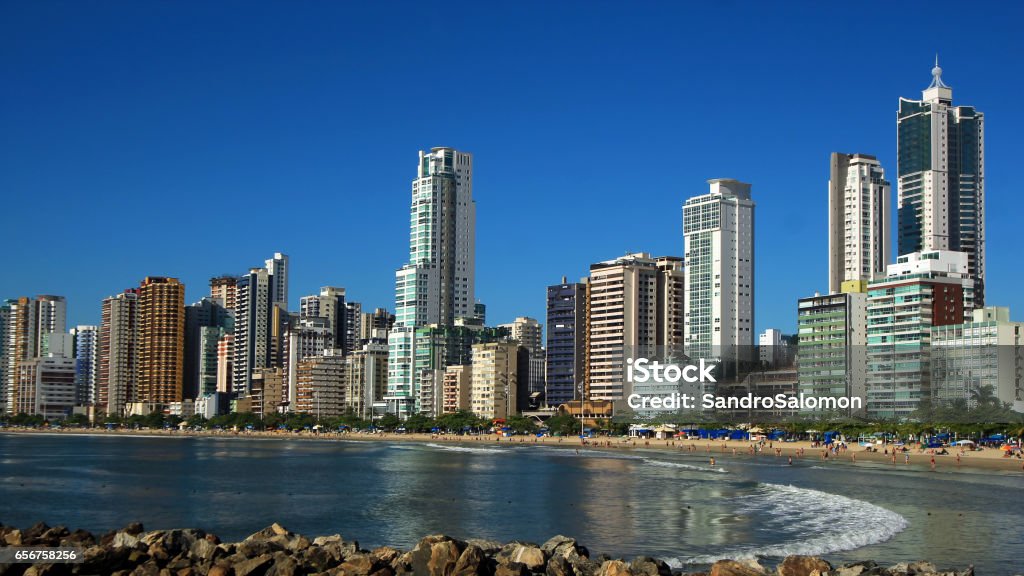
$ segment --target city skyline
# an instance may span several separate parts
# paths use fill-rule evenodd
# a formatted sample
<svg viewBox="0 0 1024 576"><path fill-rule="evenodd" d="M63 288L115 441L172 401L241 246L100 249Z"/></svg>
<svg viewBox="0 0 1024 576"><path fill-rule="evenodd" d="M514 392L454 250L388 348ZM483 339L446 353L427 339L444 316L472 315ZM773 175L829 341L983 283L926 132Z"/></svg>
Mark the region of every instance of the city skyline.
<svg viewBox="0 0 1024 576"><path fill-rule="evenodd" d="M767 87L752 100L719 86L698 84L699 74L646 75L660 64L680 63L678 55L658 58L632 73L618 66L616 80L643 79L657 94L610 88L600 94L560 88L551 107L532 96L524 101L541 109L524 134L504 128L491 137L452 116L466 103L461 97L441 106L441 118L415 122L402 130L375 134L354 152L336 136L347 132L349 114L318 125L287 106L247 129L272 128L246 149L256 155L225 157L225 150L202 149L227 163L211 165L186 152L188 178L171 177L159 151L191 141L182 131L138 132L126 125L138 112L104 103L115 124L109 134L92 134L127 156L113 177L97 172L113 159L79 147L75 156L67 146L95 121L76 100L48 104L56 114L40 125L67 137L52 142L53 155L40 154L41 140L25 131L38 124L42 104L26 107L31 90L17 89L3 96L6 110L29 110L29 119L11 118L11 139L2 150L13 166L0 179L0 187L15 191L10 210L18 211L44 192L56 198L50 221L55 230L39 235L38 253L14 255L13 271L0 281L5 296L57 293L68 296L68 326L99 324L100 301L150 274L177 277L187 286L186 303L206 295L209 278L225 272L238 275L276 250L295 258L289 309L297 308L297 296L316 293L322 285L342 286L367 309L393 305L392 273L404 262L409 163L413 151L446 144L473 154L477 164L474 197L479 207L476 298L488 305L491 324L507 322L518 316L544 318L544 289L565 275L571 282L585 276L590 264L637 251L677 256L684 253L678 209L711 178L732 177L753 184L758 201L757 333L771 326L792 334L796 323L790 311L796 299L828 290L826 247L828 155L836 151L872 154L893 174L896 167L895 115L900 97L916 100L928 84L935 50L939 50L944 81L956 90L956 103L975 106L987 115L987 301L1020 310L1020 299L1012 292L1022 273L1012 267L1012 185L1008 182L1016 121L1009 108L1016 78L997 72L1002 61L991 41L972 44L932 33L937 16L924 15L901 41L885 40L864 55L898 54L879 63L873 82L850 85L849 74L823 66L823 56L795 55L788 44L766 48L765 67L750 59L749 47L768 37L757 32L727 51L684 61L693 72L720 65L746 82ZM353 209L372 218L345 217L346 237L362 238L363 249L338 249L331 226L282 226L243 245L225 241L227 228L198 226L190 211L216 213L225 202L250 218L257 218L245 201L263 199L275 192L284 211L289 197L322 197L327 209ZM77 239L76 250L57 250L67 232L103 208L131 220L145 214L157 225L177 225L190 232L147 244L146 258L103 225ZM238 141L224 130L237 126L219 99L241 88L226 81L213 86L217 98L182 106L160 99L158 127L190 110L224 123L187 125L220 145ZM21 77L72 45L44 34L30 38L40 14L15 6L8 21L26 24L9 36L15 42L51 41L50 48L4 72ZM299 71L304 88L318 87L312 74L335 59L348 65L337 77L350 79L353 38L336 38L338 52L314 59L304 43L288 55L309 64ZM578 214L578 222L567 224L565 249L544 253L544 235L512 234L509 214L541 228L564 224L565 213ZM59 85L85 82L87 99L103 91L99 83L135 60L123 54L88 81L67 68L45 68ZM639 134L631 123L648 117L629 102L650 103L666 124L663 129L644 127L644 146L609 148L611 142L633 141ZM797 105L801 113L784 126L764 115L730 114L752 101L784 112ZM587 140L563 134L566 128L588 125L596 107L613 102L619 103ZM614 205L625 223L590 236L587 227L607 205ZM701 146L667 141L673 128L694 121ZM153 213L157 200L124 200L130 189L153 199L158 190L177 190L168 209ZM405 118L411 107L391 100L370 114L371 119ZM258 166L268 148L283 131L290 148L284 158ZM543 39L558 65L569 63L570 46L560 39ZM784 163L777 155L751 154L771 142L769 132L785 138ZM701 39L678 40L668 24L654 29L654 36L682 49ZM165 69L152 72L167 82L187 73L160 51ZM514 169L510 160L518 149L527 154L540 177ZM31 229L19 221L3 232L6 244L15 245ZM806 251L796 271L789 264L801 237L821 245ZM570 75L593 89L598 67L589 65ZM727 16L730 8L693 7L698 20ZM555 82L555 66L542 64L525 77ZM685 10L646 6L641 11L664 12L668 23L678 23ZM383 52L380 65L391 71L407 54ZM678 103L706 107L710 119L699 122ZM826 93L832 98L827 115L806 105ZM43 156L62 169L35 180ZM369 163L373 186L347 169ZM642 189L644 202L625 203L623 190ZM85 248L101 255L86 266L74 257ZM501 37L484 46L491 57L512 38ZM564 22L571 16L556 9L543 13L550 22ZM808 36L836 48L842 37L827 39L811 28ZM266 105L269 86L245 93ZM241 60L243 56L215 44L213 54ZM493 89L497 80L486 76L469 88ZM820 72L813 83L791 79L809 70ZM572 96L584 106L565 109L554 105ZM249 179L265 178L271 166L281 173L260 186ZM609 155L602 171L591 170L597 155ZM127 39L114 18L113 43ZM569 22L576 33L601 23ZM310 180L296 173L299 167L311 168L318 178ZM811 22L823 20L830 10L821 8L809 16ZM124 145L140 137L140 151L129 154ZM478 117L489 106L465 109L468 118ZM747 126L741 142L734 137L738 123ZM790 198L808 208L794 215ZM195 87L183 87L193 98L206 93ZM278 95L284 102L298 102L298 94ZM75 113L76 122L48 124ZM328 92L339 88L337 79L322 85ZM103 160L83 172L86 159ZM84 58L111 57L86 50ZM680 97L666 115L669 97ZM541 132L544 119L559 120ZM472 10L467 23L484 16ZM284 74L280 61L270 74ZM258 25L261 14L244 16ZM186 26L171 15L170 26ZM200 31L201 42L213 41Z"/></svg>

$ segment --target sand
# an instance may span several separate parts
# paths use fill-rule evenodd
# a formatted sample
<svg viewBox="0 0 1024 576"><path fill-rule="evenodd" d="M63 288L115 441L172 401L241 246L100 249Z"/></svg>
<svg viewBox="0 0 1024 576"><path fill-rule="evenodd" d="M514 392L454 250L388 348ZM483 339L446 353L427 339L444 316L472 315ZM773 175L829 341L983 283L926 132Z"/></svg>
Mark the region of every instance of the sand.
<svg viewBox="0 0 1024 576"><path fill-rule="evenodd" d="M552 437L536 438L532 436L498 437L494 435L464 436L415 433L400 434L388 433L339 433L231 431L106 430L69 428L56 430L5 428L0 433L19 434L84 434L102 436L130 436L179 437L188 436L234 438L345 440L349 441L426 442L471 445L538 445L569 448L630 450L639 449L653 449L705 457L753 458L787 460L790 456L796 461L824 461L854 465L869 463L882 463L914 470L929 472L933 456L936 471L960 469L1024 472L1024 460L1004 457L1003 452L997 448L985 448L980 450L963 452L958 462L956 456L961 450L947 448L949 455L933 455L931 450L922 450L909 444L909 463L905 463L904 453L898 453L894 464L891 455L883 452L886 447L880 445L877 452L867 452L864 447L853 445L836 455L829 453L827 460L823 457L824 449L806 441L765 443L761 451L751 456L750 442L731 440L664 440L624 438L620 437L587 439L584 443L577 437Z"/></svg>

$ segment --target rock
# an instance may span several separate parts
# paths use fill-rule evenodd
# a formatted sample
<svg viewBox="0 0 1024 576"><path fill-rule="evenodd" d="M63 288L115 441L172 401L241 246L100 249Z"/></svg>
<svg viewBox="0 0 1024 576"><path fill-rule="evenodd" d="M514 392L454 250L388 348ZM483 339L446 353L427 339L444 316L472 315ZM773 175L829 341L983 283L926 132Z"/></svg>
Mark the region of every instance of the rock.
<svg viewBox="0 0 1024 576"><path fill-rule="evenodd" d="M223 549L204 538L200 540L195 541L190 548L188 553L190 557L197 559L203 562L207 562L214 559L218 551L221 551L223 556Z"/></svg>
<svg viewBox="0 0 1024 576"><path fill-rule="evenodd" d="M131 535L138 535L144 533L144 527L142 523L138 522L132 522L127 525L122 531L127 533Z"/></svg>
<svg viewBox="0 0 1024 576"><path fill-rule="evenodd" d="M137 566L131 571L131 576L160 576L160 568L155 561L151 560Z"/></svg>
<svg viewBox="0 0 1024 576"><path fill-rule="evenodd" d="M451 576L475 576L486 573L486 568L488 560L483 549L473 544L467 544L457 561Z"/></svg>
<svg viewBox="0 0 1024 576"><path fill-rule="evenodd" d="M544 568L546 561L545 554L540 548L535 545L527 543L515 542L505 545L495 557L498 564L517 563L522 563L531 571L536 571Z"/></svg>
<svg viewBox="0 0 1024 576"><path fill-rule="evenodd" d="M322 572L339 563L340 559L334 558L324 547L314 546L303 552L303 562L307 571L312 572Z"/></svg>
<svg viewBox="0 0 1024 576"><path fill-rule="evenodd" d="M401 572L401 568L407 566L415 576L449 576L454 570L457 562L467 544L444 535L432 535L421 539L413 550L399 557L396 571Z"/></svg>
<svg viewBox="0 0 1024 576"><path fill-rule="evenodd" d="M270 568L265 572L266 576L295 576L301 573L299 565L295 559L283 552L279 552L274 555L274 561Z"/></svg>
<svg viewBox="0 0 1024 576"><path fill-rule="evenodd" d="M353 554L345 559L337 568L339 574L346 576L368 576L376 570L379 566L377 557L367 554Z"/></svg>
<svg viewBox="0 0 1024 576"><path fill-rule="evenodd" d="M628 565L620 560L605 560L600 566L597 573L597 576L632 576Z"/></svg>
<svg viewBox="0 0 1024 576"><path fill-rule="evenodd" d="M383 563L390 565L401 555L401 552L394 548L386 546L381 546L371 551L371 553Z"/></svg>
<svg viewBox="0 0 1024 576"><path fill-rule="evenodd" d="M4 535L4 542L9 546L22 546L24 541L23 535L21 531L17 529L13 529Z"/></svg>
<svg viewBox="0 0 1024 576"><path fill-rule="evenodd" d="M140 541L136 536L123 531L117 531L114 535L109 545L114 548L134 548L139 545Z"/></svg>
<svg viewBox="0 0 1024 576"><path fill-rule="evenodd" d="M631 571L634 575L651 576L671 576L672 570L664 561L645 556L641 556L635 558L630 564Z"/></svg>
<svg viewBox="0 0 1024 576"><path fill-rule="evenodd" d="M555 555L550 558L547 563L545 569L545 576L574 576L575 573L571 564L563 556Z"/></svg>
<svg viewBox="0 0 1024 576"><path fill-rule="evenodd" d="M232 576L231 568L223 565L215 565L209 569L206 576Z"/></svg>
<svg viewBox="0 0 1024 576"><path fill-rule="evenodd" d="M341 542L343 541L342 537L338 534L326 536L319 536L313 539L313 546L321 546L330 542Z"/></svg>
<svg viewBox="0 0 1024 576"><path fill-rule="evenodd" d="M473 545L481 549L486 555L492 555L500 551L503 546L502 543L494 540L480 539L470 539L465 542L470 545Z"/></svg>
<svg viewBox="0 0 1024 576"><path fill-rule="evenodd" d="M831 571L832 567L830 563L817 557L811 556L789 555L777 567L777 572L778 576L811 576L812 572L816 571L820 573Z"/></svg>
<svg viewBox="0 0 1024 576"><path fill-rule="evenodd" d="M755 561L746 561L740 562L732 560L719 560L712 565L708 576L765 576L768 572Z"/></svg>
<svg viewBox="0 0 1024 576"><path fill-rule="evenodd" d="M503 564L499 563L495 570L494 576L528 576L529 572L523 564L514 562Z"/></svg>
<svg viewBox="0 0 1024 576"><path fill-rule="evenodd" d="M23 532L23 537L26 542L26 545L31 545L51 528L43 522L39 522Z"/></svg>
<svg viewBox="0 0 1024 576"><path fill-rule="evenodd" d="M541 550L550 557L558 553L567 546L571 546L575 547L577 543L575 539L561 535L556 535L540 546Z"/></svg>
<svg viewBox="0 0 1024 576"><path fill-rule="evenodd" d="M81 548L85 548L94 545L96 541L95 537L90 532L79 529L72 532L62 539L59 546L68 546Z"/></svg>
<svg viewBox="0 0 1024 576"><path fill-rule="evenodd" d="M284 550L284 546L272 539L247 539L236 546L236 553L241 554L247 558L253 558L264 555L269 555L274 552Z"/></svg>
<svg viewBox="0 0 1024 576"><path fill-rule="evenodd" d="M248 536L244 541L259 540L265 540L277 536L290 536L293 534L278 523L273 523L272 525Z"/></svg>
<svg viewBox="0 0 1024 576"><path fill-rule="evenodd" d="M269 554L264 554L257 557L244 560L232 565L235 576L263 576L269 567L273 562L273 556Z"/></svg>

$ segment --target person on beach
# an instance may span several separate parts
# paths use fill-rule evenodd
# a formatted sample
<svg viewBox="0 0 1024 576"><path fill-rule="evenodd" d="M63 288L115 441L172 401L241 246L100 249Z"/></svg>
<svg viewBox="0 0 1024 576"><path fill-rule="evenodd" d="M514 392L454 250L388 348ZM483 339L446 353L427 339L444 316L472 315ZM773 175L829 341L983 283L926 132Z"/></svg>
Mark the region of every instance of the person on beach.
<svg viewBox="0 0 1024 576"><path fill-rule="evenodd" d="M935 455L931 456L930 462L931 470L934 471L935 471L936 467L936 461L934 456Z"/></svg>
<svg viewBox="0 0 1024 576"><path fill-rule="evenodd" d="M710 457L710 464L711 466L715 466L715 459L712 455L712 457Z"/></svg>
<svg viewBox="0 0 1024 576"><path fill-rule="evenodd" d="M909 452L908 452L904 454L904 456L905 464L909 464L910 459L910 455Z"/></svg>
<svg viewBox="0 0 1024 576"><path fill-rule="evenodd" d="M789 456L788 459L788 465L792 466L793 462L792 456Z"/></svg>

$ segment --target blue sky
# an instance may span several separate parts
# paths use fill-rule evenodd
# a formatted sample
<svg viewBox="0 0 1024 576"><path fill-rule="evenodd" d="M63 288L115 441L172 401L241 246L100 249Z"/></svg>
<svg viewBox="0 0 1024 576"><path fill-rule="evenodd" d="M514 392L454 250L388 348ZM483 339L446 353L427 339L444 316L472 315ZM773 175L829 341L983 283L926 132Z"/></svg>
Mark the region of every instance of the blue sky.
<svg viewBox="0 0 1024 576"><path fill-rule="evenodd" d="M1020 143L1023 45L1021 3L914 3L596 2L39 2L0 3L0 186L6 266L0 278L0 297L60 293L69 298L69 323L98 323L101 299L153 274L181 277L192 302L207 293L209 276L246 271L279 250L292 256L291 300L325 285L341 285L365 307L393 306L393 271L407 259L410 184L420 148L451 146L474 153L477 206L477 298L486 303L493 324L524 314L543 319L545 285L586 275L589 264L633 251L682 255L681 206L686 198L706 191L708 178L729 177L751 182L756 203L757 326L794 330L796 298L827 290L827 182L830 151L875 153L895 184L895 115L899 96L920 98L937 50L956 103L973 105L986 114L988 301L1023 313L1018 243Z"/></svg>

